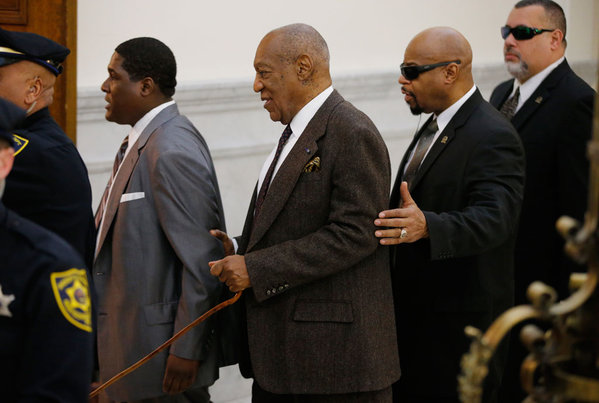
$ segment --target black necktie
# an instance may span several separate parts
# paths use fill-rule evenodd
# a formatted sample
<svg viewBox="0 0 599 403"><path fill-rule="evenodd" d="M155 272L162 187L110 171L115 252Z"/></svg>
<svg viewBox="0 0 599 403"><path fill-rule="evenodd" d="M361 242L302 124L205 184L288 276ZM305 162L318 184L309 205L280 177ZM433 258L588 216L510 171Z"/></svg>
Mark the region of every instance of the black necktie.
<svg viewBox="0 0 599 403"><path fill-rule="evenodd" d="M279 140L279 142L272 162L268 169L262 184L256 200L254 213L254 217L258 216L265 198L276 166L281 153L287 141L292 133L292 131L289 125L287 125Z"/></svg>
<svg viewBox="0 0 599 403"><path fill-rule="evenodd" d="M500 112L509 120L511 120L515 113L518 105L519 99L520 94L519 87L518 87L513 95L504 103L500 109Z"/></svg>
<svg viewBox="0 0 599 403"><path fill-rule="evenodd" d="M114 160L112 173L110 178L108 182L97 210L95 217L95 221L96 229L99 229L102 219L104 211L106 207L107 199L110 191L111 185L114 179L126 152L128 145L128 136L126 136L123 141L116 155Z"/></svg>
<svg viewBox="0 0 599 403"><path fill-rule="evenodd" d="M433 119L422 132L418 141L416 148L403 176L403 181L408 182L408 187L411 189L412 182L433 140L435 134L438 130L437 119Z"/></svg>

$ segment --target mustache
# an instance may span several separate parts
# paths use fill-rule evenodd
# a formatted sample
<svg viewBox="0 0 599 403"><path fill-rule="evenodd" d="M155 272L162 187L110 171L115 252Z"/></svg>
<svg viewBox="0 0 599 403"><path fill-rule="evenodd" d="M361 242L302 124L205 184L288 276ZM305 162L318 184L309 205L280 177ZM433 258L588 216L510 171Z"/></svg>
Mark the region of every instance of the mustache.
<svg viewBox="0 0 599 403"><path fill-rule="evenodd" d="M415 98L415 94L412 92L406 89L405 86L402 86L401 89L402 94L411 96L411 97Z"/></svg>
<svg viewBox="0 0 599 403"><path fill-rule="evenodd" d="M518 51L513 49L513 47L507 47L504 51L504 56L509 54L510 55L516 56L519 59L521 59L521 53Z"/></svg>

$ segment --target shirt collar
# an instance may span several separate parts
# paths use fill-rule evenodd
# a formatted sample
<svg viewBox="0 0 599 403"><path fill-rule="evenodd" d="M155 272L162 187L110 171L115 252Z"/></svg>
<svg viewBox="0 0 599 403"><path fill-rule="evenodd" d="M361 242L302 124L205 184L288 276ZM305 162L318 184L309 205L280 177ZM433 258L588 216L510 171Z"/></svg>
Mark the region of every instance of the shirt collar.
<svg viewBox="0 0 599 403"><path fill-rule="evenodd" d="M446 109L437 116L437 122L439 130L438 133L442 132L453 117L458 111L465 102L473 95L476 90L476 86L473 85L473 87L457 101L448 108Z"/></svg>
<svg viewBox="0 0 599 403"><path fill-rule="evenodd" d="M512 96L515 92L518 87L520 87L520 95L519 99L518 106L522 105L534 92L538 87L551 72L560 64L565 60L565 56L562 56L561 58L530 78L521 85L518 80L515 79L511 94L508 98Z"/></svg>
<svg viewBox="0 0 599 403"><path fill-rule="evenodd" d="M296 135L300 136L316 113L333 91L333 87L330 86L324 90L310 101L295 115L290 123L290 126L292 130L292 136Z"/></svg>
<svg viewBox="0 0 599 403"><path fill-rule="evenodd" d="M176 103L173 99L157 106L145 114L142 118L138 120L132 128L129 134L128 145L129 143L128 150L135 143L141 134L152 120L163 110L167 107Z"/></svg>

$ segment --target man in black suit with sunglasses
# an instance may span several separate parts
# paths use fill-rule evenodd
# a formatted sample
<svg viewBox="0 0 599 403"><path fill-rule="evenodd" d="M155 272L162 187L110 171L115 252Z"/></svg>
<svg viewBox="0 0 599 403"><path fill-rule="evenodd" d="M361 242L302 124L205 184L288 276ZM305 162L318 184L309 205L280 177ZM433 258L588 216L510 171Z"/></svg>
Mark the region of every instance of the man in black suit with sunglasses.
<svg viewBox="0 0 599 403"><path fill-rule="evenodd" d="M412 113L434 113L415 137L402 160L391 196L390 209L380 213L374 224L380 227L375 233L382 245L392 245L392 279L402 377L394 386L394 401L415 403L422 402L457 402L461 356L468 351L470 340L464 335L464 327L469 324L485 330L499 314L510 307L513 301L513 248L524 183L524 155L517 133L498 111L484 100L474 84L471 71L472 53L469 43L460 33L450 28L438 27L423 31L410 42L405 52L399 82ZM487 384L488 402L495 400L503 370L502 359L491 363Z"/></svg>
<svg viewBox="0 0 599 403"><path fill-rule="evenodd" d="M512 123L521 137L526 155L526 183L515 253L515 304L529 303L526 298L526 289L532 281L540 280L556 289L560 299L567 297L569 276L573 271L586 271L584 267L574 264L564 253L564 242L555 229L555 221L564 214L582 221L587 204L588 168L586 146L591 134L594 90L573 72L564 57L566 45L566 21L562 8L551 0L525 0L517 3L509 15L501 33L504 40L504 59L508 71L514 78L499 85L492 93L490 103L499 109ZM518 339L519 329L512 333L510 358L503 389L510 392L502 401L521 401L525 394L519 386L519 366L526 354Z"/></svg>

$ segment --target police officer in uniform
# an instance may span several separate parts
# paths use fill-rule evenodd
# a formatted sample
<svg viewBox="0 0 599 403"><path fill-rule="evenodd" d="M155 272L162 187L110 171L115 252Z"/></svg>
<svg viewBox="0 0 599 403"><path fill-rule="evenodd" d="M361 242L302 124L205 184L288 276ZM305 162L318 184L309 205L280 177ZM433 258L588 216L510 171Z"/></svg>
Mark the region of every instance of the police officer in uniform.
<svg viewBox="0 0 599 403"><path fill-rule="evenodd" d="M4 204L22 216L56 233L73 246L83 257L87 267L91 267L95 242L95 228L93 218L91 189L86 168L75 146L51 116L47 107L52 103L55 79L62 71L61 64L70 52L67 48L45 37L31 33L6 31L0 28L0 96L27 110L27 118L12 132L16 145L14 167L6 182Z"/></svg>
<svg viewBox="0 0 599 403"><path fill-rule="evenodd" d="M0 401L13 402L53 401L66 403L75 402L87 402L92 361L92 341L91 307L87 279L82 259L71 246L55 234L7 209L0 200ZM6 129L20 112L24 116L24 111L0 98L0 197L13 161L13 138Z"/></svg>

